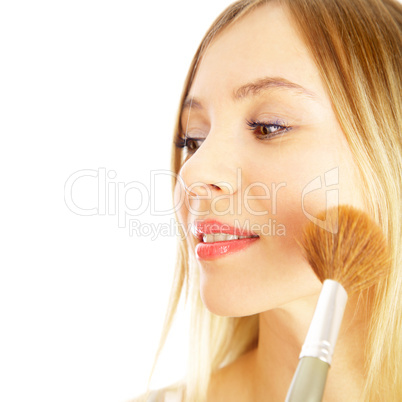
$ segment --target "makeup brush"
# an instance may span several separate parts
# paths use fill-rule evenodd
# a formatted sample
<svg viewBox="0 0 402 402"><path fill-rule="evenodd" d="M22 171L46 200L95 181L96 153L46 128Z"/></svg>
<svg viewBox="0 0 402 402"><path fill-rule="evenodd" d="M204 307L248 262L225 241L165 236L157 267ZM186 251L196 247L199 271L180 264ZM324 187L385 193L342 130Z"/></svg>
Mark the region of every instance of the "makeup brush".
<svg viewBox="0 0 402 402"><path fill-rule="evenodd" d="M389 271L390 261L386 239L381 229L366 213L348 205L340 205L320 214L318 224L311 222L304 229L301 245L304 249L307 260L323 285L309 329L299 357L299 363L288 392L285 402L317 402L322 400L328 371L331 363L335 345L341 324L348 295L365 290L377 283L379 279L385 277Z"/></svg>

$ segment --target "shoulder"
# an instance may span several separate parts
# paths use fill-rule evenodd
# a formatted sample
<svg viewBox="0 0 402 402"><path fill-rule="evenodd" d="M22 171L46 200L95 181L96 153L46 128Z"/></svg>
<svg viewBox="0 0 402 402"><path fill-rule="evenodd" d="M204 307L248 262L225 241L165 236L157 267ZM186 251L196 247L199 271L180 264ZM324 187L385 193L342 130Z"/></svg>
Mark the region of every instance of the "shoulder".
<svg viewBox="0 0 402 402"><path fill-rule="evenodd" d="M145 393L129 401L130 402L182 402L184 399L185 384L181 383L176 383L169 386L159 389L155 390L151 390L149 393Z"/></svg>

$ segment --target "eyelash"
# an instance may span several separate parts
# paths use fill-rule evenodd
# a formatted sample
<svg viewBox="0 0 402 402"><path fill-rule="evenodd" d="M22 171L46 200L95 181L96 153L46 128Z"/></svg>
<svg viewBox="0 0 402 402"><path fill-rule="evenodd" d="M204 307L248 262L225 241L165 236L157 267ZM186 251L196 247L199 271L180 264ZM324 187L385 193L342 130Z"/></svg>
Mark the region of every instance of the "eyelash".
<svg viewBox="0 0 402 402"><path fill-rule="evenodd" d="M187 152L190 154L197 152L195 151L202 145L198 145L195 149L191 146L188 144L196 144L197 142L201 142L204 140L190 137L181 138L183 137L178 137L175 142L176 147L179 148L186 148Z"/></svg>
<svg viewBox="0 0 402 402"><path fill-rule="evenodd" d="M272 138L276 136L278 136L290 130L292 128L291 127L279 121L271 122L261 122L257 120L253 121L251 121L247 120L246 122L249 127L250 130L254 130L258 129L260 130L265 129L269 131L267 133L259 133L261 134L255 133L255 135L260 139L267 139ZM280 129L275 131L270 131L269 130L274 127L278 127Z"/></svg>
<svg viewBox="0 0 402 402"><path fill-rule="evenodd" d="M292 128L286 125L281 122L277 121L273 122L261 122L257 120L254 121L246 120L246 124L248 125L250 130L254 130L258 129L261 130L263 129L268 130L268 133L255 133L256 137L262 140L269 139L282 134L290 130ZM188 144L196 144L197 142L201 142L205 139L200 139L189 137L184 137L186 138L178 137L175 142L176 147L181 148L186 148L188 153L195 153L200 146L199 144L195 149ZM279 130L273 131L269 131L269 130L275 127L279 128Z"/></svg>

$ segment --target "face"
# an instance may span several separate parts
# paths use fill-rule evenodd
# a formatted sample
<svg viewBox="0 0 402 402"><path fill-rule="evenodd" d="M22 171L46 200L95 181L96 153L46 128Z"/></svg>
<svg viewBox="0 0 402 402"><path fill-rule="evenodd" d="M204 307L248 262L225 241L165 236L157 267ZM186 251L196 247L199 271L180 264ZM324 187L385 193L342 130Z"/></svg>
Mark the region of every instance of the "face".
<svg viewBox="0 0 402 402"><path fill-rule="evenodd" d="M332 109L330 101L311 57L284 9L277 5L269 4L258 8L227 28L214 39L201 60L181 116L182 131L187 137L187 155L179 173L180 177L175 190L175 206L183 196L185 201L178 212L180 223L185 226L214 220L223 224L222 233L230 226L258 236L250 240L233 240L218 242L210 236L207 241L215 240L212 244L201 244L202 240L190 233L186 240L200 272L200 292L204 303L211 312L225 316L245 316L275 308L285 308L307 299L320 291L320 283L305 260L298 242L304 225L321 211L339 203L364 208L358 179L350 150Z"/></svg>

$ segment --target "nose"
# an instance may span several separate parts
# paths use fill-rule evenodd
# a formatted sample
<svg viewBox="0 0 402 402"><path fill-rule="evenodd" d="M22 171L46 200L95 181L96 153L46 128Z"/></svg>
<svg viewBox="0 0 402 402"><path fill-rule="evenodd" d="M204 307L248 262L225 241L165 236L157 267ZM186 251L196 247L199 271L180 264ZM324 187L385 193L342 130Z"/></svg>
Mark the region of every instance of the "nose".
<svg viewBox="0 0 402 402"><path fill-rule="evenodd" d="M193 198L212 196L230 195L235 194L238 190L238 174L241 169L235 142L231 136L225 136L210 132L200 147L183 165L179 173L182 179L188 197Z"/></svg>

